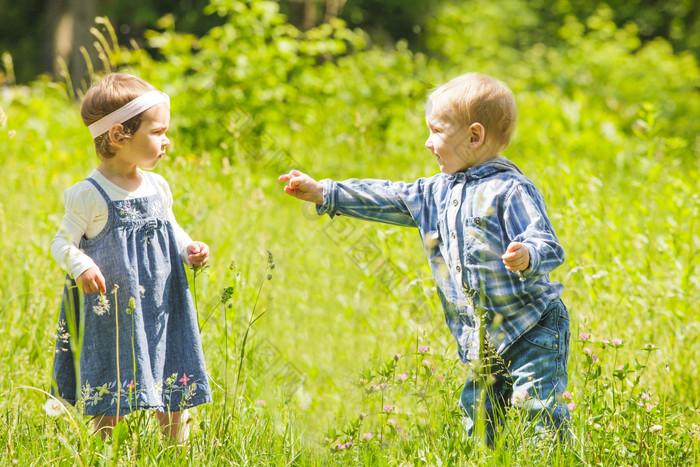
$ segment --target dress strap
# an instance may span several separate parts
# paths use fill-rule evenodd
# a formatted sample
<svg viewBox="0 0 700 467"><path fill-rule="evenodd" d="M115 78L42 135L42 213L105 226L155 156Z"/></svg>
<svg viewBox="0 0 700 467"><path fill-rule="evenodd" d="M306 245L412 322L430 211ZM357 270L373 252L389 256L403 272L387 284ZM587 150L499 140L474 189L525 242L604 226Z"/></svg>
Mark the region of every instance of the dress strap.
<svg viewBox="0 0 700 467"><path fill-rule="evenodd" d="M98 191L104 198L108 205L110 204L111 200L107 193L105 191L99 184L98 182L91 177L87 177L85 180L92 183L96 188Z"/></svg>

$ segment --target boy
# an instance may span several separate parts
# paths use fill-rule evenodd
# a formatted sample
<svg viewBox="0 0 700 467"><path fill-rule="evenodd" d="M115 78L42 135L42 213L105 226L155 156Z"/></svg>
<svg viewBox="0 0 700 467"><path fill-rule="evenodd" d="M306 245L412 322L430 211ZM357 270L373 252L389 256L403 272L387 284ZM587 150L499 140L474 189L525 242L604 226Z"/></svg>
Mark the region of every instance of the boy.
<svg viewBox="0 0 700 467"><path fill-rule="evenodd" d="M515 99L510 89L500 81L482 74L470 73L456 78L432 92L426 105L426 120L430 135L425 145L437 159L441 173L412 183L352 179L342 182L323 180L319 182L296 170L278 178L288 183L283 189L290 195L316 204L318 214L341 215L418 228L426 247L426 252L450 330L457 340L460 358L465 362L477 361L482 343L486 346L490 373L486 401L486 429L489 443L493 443L494 424L500 422L507 405L518 405L541 426L564 433L569 416L567 407L561 397L566 388L569 329L568 313L561 299L562 284L549 281L548 273L564 262L564 252L549 221L541 194L513 163L498 154L509 145L517 117ZM472 436L479 403L479 375L469 374L460 400L468 436ZM485 319L482 339L479 325L481 315Z"/></svg>

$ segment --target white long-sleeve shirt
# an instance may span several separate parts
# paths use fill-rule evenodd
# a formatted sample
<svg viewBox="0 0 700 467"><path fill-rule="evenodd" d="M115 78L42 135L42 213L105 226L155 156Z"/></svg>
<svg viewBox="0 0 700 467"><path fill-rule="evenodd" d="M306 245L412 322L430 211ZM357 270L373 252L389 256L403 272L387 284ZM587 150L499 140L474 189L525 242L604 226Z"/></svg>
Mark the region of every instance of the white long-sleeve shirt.
<svg viewBox="0 0 700 467"><path fill-rule="evenodd" d="M93 260L79 249L80 239L84 236L89 239L100 233L106 225L108 218L108 207L103 197L92 183L82 180L64 191L65 213L58 231L51 242L51 252L54 259L71 277L75 278L91 267L96 266ZM121 188L110 181L96 169L90 175L103 189L112 200L134 199L152 195L159 192L164 195L167 219L172 225L175 233L178 250L185 263L189 264L187 260L187 246L193 241L177 223L172 210L173 197L167 182L162 176L152 173L155 183L151 183L148 178L141 172L143 183L136 191L130 192Z"/></svg>

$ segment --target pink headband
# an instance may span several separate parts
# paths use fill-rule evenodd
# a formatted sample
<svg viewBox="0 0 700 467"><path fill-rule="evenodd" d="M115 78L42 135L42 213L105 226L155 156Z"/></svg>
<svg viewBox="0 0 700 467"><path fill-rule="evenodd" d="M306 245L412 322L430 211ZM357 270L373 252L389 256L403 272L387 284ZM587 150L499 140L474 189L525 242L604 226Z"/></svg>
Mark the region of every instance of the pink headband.
<svg viewBox="0 0 700 467"><path fill-rule="evenodd" d="M158 104L163 103L169 104L169 99L168 95L160 91L154 90L141 95L123 106L88 126L92 136L94 139L108 131L112 125L122 123L150 108Z"/></svg>

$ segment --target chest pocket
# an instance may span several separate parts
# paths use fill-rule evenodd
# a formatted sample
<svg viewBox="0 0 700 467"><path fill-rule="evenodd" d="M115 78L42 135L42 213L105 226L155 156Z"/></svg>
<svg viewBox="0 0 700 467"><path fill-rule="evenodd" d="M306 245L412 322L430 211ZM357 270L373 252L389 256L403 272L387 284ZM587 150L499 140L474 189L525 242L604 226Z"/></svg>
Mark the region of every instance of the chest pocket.
<svg viewBox="0 0 700 467"><path fill-rule="evenodd" d="M501 261L501 255L506 251L502 237L500 224L496 216L492 215L490 216L476 216L466 218L464 222L464 249L472 261L478 263L493 261Z"/></svg>

